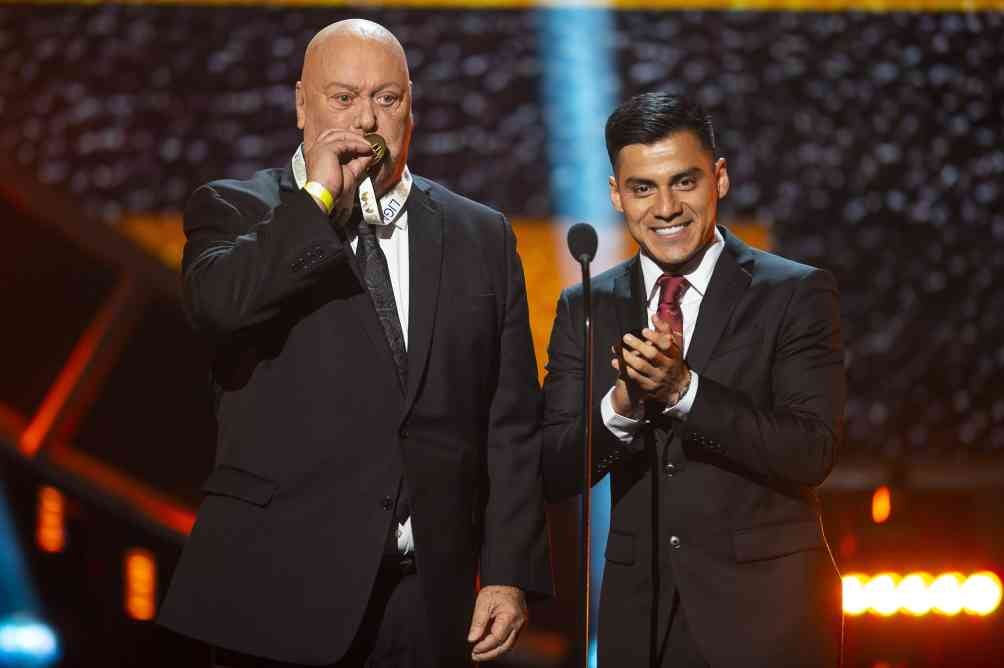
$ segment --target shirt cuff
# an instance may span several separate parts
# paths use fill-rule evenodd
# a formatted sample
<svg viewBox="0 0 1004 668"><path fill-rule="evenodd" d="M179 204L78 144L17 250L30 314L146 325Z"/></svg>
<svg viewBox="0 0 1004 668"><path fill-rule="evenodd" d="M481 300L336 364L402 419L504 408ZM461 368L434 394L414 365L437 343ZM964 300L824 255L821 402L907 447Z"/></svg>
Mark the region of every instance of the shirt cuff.
<svg viewBox="0 0 1004 668"><path fill-rule="evenodd" d="M612 403L612 394L615 388L611 388L602 399L600 406L601 416L605 427L620 441L625 444L630 444L643 423L641 420L637 420L617 414L614 409Z"/></svg>
<svg viewBox="0 0 1004 668"><path fill-rule="evenodd" d="M699 377L691 368L690 373L690 384L687 391L675 405L667 406L664 410L664 414L684 421L689 414L693 405L699 385Z"/></svg>

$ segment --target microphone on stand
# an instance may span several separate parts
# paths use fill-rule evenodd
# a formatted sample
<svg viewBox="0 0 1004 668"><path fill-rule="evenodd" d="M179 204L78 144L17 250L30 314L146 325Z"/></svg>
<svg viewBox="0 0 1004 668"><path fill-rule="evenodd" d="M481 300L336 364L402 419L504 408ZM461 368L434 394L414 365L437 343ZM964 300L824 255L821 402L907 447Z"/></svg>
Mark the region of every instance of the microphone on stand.
<svg viewBox="0 0 1004 668"><path fill-rule="evenodd" d="M594 259L598 246L598 238L595 229L590 225L586 223L577 223L570 228L567 235L567 240L569 251L576 260L587 265Z"/></svg>
<svg viewBox="0 0 1004 668"><path fill-rule="evenodd" d="M591 598L590 565L590 517L591 511L590 496L591 488L593 415L593 349L591 299L590 264L595 256L598 246L598 238L595 229L587 223L577 223L570 228L567 235L568 248L572 256L579 262L582 274L584 317L583 335L584 339L584 368L582 394L582 413L585 423L583 433L582 498L580 521L580 591L581 599L580 622L580 637L582 641L582 667L590 667L590 602Z"/></svg>

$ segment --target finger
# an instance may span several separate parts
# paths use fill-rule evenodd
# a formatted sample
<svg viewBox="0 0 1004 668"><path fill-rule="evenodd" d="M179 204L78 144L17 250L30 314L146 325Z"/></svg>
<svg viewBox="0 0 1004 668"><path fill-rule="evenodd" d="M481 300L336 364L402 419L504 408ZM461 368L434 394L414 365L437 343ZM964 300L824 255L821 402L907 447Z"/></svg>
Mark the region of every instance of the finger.
<svg viewBox="0 0 1004 668"><path fill-rule="evenodd" d="M669 333L671 328L671 324L669 320L664 320L657 315L659 314L653 314L652 321L654 329L662 333Z"/></svg>
<svg viewBox="0 0 1004 668"><path fill-rule="evenodd" d="M625 348L625 355L630 351L643 354L653 354L658 351L655 348L649 341L635 337L635 336L629 334L624 336Z"/></svg>
<svg viewBox="0 0 1004 668"><path fill-rule="evenodd" d="M498 654L500 655L509 651L515 644L521 631L523 624L517 622L512 628L508 636L498 649Z"/></svg>
<svg viewBox="0 0 1004 668"><path fill-rule="evenodd" d="M645 345L639 347L636 352L650 362L653 361L662 354L662 350L652 342L646 342Z"/></svg>
<svg viewBox="0 0 1004 668"><path fill-rule="evenodd" d="M329 143L333 141L343 141L370 146L369 142L364 139L362 133L345 129L335 128L330 128L321 132L315 140L315 143Z"/></svg>
<svg viewBox="0 0 1004 668"><path fill-rule="evenodd" d="M513 627L505 639L495 648L484 652L478 653L472 652L472 659L477 662L488 661L495 659L509 651L514 645L518 637L519 631L519 627Z"/></svg>
<svg viewBox="0 0 1004 668"><path fill-rule="evenodd" d="M373 153L371 146L360 138L350 137L345 138L341 137L331 137L327 140L318 142L311 149L311 154L320 151L329 151L335 153L338 157L340 163L345 164L356 158L365 156L372 157Z"/></svg>
<svg viewBox="0 0 1004 668"><path fill-rule="evenodd" d="M669 371L658 369L650 373L645 373L629 368L628 375L638 389L647 394L656 393L662 389L666 383L669 376Z"/></svg>
<svg viewBox="0 0 1004 668"><path fill-rule="evenodd" d="M655 331L648 329L642 331L644 338L659 350L664 352L669 350L672 344L673 340L671 332Z"/></svg>
<svg viewBox="0 0 1004 668"><path fill-rule="evenodd" d="M511 613L500 613L493 621L490 632L479 642L472 649L472 653L482 654L499 647L508 637L511 633L515 625L515 615Z"/></svg>
<svg viewBox="0 0 1004 668"><path fill-rule="evenodd" d="M671 339L673 347L682 351L683 343L683 331L671 331Z"/></svg>
<svg viewBox="0 0 1004 668"><path fill-rule="evenodd" d="M657 380L666 373L670 365L670 359L657 351L655 355L650 359L642 355L636 353L630 356L625 355L625 361L628 366L644 376Z"/></svg>
<svg viewBox="0 0 1004 668"><path fill-rule="evenodd" d="M651 391L655 385L649 378L628 366L627 371L628 378L640 389L646 392Z"/></svg>
<svg viewBox="0 0 1004 668"><path fill-rule="evenodd" d="M371 155L359 156L344 164L344 168L349 172L348 176L353 183L360 182L363 180L363 176L370 166L375 156Z"/></svg>
<svg viewBox="0 0 1004 668"><path fill-rule="evenodd" d="M489 605L485 603L481 597L479 596L476 602L475 610L473 614L472 621L467 640L470 642L476 642L484 636L486 627L490 619L489 612Z"/></svg>
<svg viewBox="0 0 1004 668"><path fill-rule="evenodd" d="M498 647L504 641L505 637L496 637L493 633L489 633L472 648L472 655L478 655L486 653Z"/></svg>

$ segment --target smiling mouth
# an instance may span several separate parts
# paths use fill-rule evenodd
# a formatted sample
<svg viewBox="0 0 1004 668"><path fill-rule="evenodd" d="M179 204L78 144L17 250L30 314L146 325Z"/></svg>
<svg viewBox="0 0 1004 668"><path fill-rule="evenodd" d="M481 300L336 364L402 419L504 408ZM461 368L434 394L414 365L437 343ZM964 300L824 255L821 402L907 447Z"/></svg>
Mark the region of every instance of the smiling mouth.
<svg viewBox="0 0 1004 668"><path fill-rule="evenodd" d="M663 227L650 228L655 235L664 238L671 238L682 234L685 228L689 226L690 221L679 223Z"/></svg>

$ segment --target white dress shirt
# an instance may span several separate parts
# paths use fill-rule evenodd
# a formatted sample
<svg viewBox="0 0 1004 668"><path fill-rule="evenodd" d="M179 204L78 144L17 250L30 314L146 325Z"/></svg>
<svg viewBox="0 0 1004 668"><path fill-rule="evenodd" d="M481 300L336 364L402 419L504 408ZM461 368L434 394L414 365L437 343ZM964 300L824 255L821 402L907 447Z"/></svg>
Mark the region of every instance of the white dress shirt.
<svg viewBox="0 0 1004 668"><path fill-rule="evenodd" d="M683 274L689 284L680 302L683 324L683 354L686 355L697 322L699 309L718 260L724 248L724 239L716 226L714 240L697 264ZM600 401L601 416L607 429L624 444L630 443L644 422L615 413L612 402L613 386ZM657 311L659 300L659 287L656 282L664 272L654 261L642 253L640 259L644 285L647 296L648 327L653 328L652 317ZM691 368L691 382L687 391L675 405L667 406L664 413L683 420L688 416L699 388L699 375Z"/></svg>
<svg viewBox="0 0 1004 668"><path fill-rule="evenodd" d="M377 225L375 230L379 245L387 260L389 275L401 326L405 346L407 350L410 285L409 280L409 258L408 213L404 206L412 188L412 177L406 165L399 182L380 198L382 225ZM415 551L411 520L409 516L397 529L397 545L400 552L406 554ZM301 145L292 158L292 171L298 188L302 188L308 179ZM358 239L354 235L350 242L352 250L356 250Z"/></svg>

